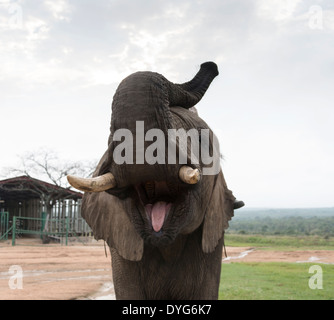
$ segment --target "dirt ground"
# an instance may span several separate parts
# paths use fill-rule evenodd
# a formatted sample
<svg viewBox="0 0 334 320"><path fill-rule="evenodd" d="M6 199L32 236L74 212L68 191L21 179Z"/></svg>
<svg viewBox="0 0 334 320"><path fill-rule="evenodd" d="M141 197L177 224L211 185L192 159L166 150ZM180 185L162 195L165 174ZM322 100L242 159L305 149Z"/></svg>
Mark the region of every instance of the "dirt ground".
<svg viewBox="0 0 334 320"><path fill-rule="evenodd" d="M112 289L112 282L111 259L110 253L107 248L107 256L106 258L103 242L97 242L87 245L63 246L59 245L45 246L41 245L37 246L14 246L0 244L0 300L63 300L89 298L97 298L99 295L104 296L107 289ZM20 280L16 278L20 275L14 266L19 266L22 270L22 289L18 288L14 289L10 287L10 279L12 279L11 283L18 287ZM14 268L14 271L10 272L10 267ZM112 291L107 294L112 294Z"/></svg>
<svg viewBox="0 0 334 320"><path fill-rule="evenodd" d="M81 299L108 300L115 299L112 281L111 258L107 248L107 258L102 240L84 245L63 246L59 245L45 246L41 245L37 246L18 246L12 247L9 242L0 244L0 300L58 300ZM229 263L233 261L262 262L276 261L281 262L303 262L326 263L334 264L334 251L324 250L290 251L260 251L255 248L239 247L226 247L228 257L223 259L223 263Z"/></svg>

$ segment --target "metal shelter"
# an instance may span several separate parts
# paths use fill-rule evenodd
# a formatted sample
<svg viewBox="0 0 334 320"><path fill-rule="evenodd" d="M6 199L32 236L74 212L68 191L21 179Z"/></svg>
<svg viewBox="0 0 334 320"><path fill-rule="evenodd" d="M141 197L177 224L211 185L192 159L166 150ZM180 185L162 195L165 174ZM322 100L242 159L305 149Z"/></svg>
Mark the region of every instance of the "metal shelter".
<svg viewBox="0 0 334 320"><path fill-rule="evenodd" d="M18 231L23 234L47 236L66 232L66 236L71 235L80 235L91 231L89 227L81 216L81 201L83 194L69 189L60 187L50 183L27 176L21 176L0 181L0 240L7 239L9 234L13 235L10 229Z"/></svg>

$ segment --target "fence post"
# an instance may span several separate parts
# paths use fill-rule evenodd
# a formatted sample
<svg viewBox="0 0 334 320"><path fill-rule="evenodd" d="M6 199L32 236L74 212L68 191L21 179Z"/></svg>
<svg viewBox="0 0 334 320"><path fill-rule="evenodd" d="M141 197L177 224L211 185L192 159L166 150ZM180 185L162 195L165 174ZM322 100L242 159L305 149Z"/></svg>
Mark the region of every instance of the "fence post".
<svg viewBox="0 0 334 320"><path fill-rule="evenodd" d="M13 219L13 224L12 228L13 226L12 233L12 246L15 246L16 228L16 216L14 216Z"/></svg>
<svg viewBox="0 0 334 320"><path fill-rule="evenodd" d="M5 215L6 218L4 219L6 219L5 224L6 236L6 240L8 240L8 236L9 222L9 213L8 211Z"/></svg>
<svg viewBox="0 0 334 320"><path fill-rule="evenodd" d="M69 229L69 217L66 217L66 247L68 244L68 235L69 231L68 233Z"/></svg>
<svg viewBox="0 0 334 320"><path fill-rule="evenodd" d="M0 212L0 239L8 240L8 227L9 213L7 212Z"/></svg>
<svg viewBox="0 0 334 320"><path fill-rule="evenodd" d="M41 225L41 233L40 238L43 239L43 233L45 226L46 222L47 214L46 212L42 212L41 214L42 218Z"/></svg>

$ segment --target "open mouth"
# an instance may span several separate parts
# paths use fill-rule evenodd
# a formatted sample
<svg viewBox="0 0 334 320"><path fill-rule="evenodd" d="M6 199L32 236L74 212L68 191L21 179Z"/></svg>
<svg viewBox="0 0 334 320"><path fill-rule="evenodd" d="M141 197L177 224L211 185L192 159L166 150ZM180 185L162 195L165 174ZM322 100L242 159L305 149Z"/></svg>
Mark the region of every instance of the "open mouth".
<svg viewBox="0 0 334 320"><path fill-rule="evenodd" d="M164 224L168 217L173 205L177 198L178 190L177 185L173 183L168 183L165 181L149 181L136 185L135 188L139 197L141 205L144 207L147 219L151 225L153 230L157 234L155 235L160 235L162 232Z"/></svg>
<svg viewBox="0 0 334 320"><path fill-rule="evenodd" d="M145 210L147 215L151 222L153 230L157 233L161 231L163 225L165 220L168 215L169 212L172 205L173 204L169 203L163 201L159 201L153 204L149 204L145 205Z"/></svg>

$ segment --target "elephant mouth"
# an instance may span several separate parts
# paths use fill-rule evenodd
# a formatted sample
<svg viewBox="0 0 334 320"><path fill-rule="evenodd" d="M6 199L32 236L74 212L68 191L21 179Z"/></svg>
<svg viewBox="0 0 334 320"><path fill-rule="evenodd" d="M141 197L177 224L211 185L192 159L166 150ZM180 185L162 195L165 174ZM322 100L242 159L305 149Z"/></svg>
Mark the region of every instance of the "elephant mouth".
<svg viewBox="0 0 334 320"><path fill-rule="evenodd" d="M145 205L145 211L149 220L151 221L152 227L154 231L154 232L159 233L161 230L165 220L171 208L172 204L164 201L158 201L153 204L149 204Z"/></svg>
<svg viewBox="0 0 334 320"><path fill-rule="evenodd" d="M144 213L144 218L150 234L157 238L164 236L168 237L168 221L172 213L176 211L177 203L181 200L183 192L179 188L178 184L164 181L149 181L142 183L135 186L139 201L140 207L145 210L138 210Z"/></svg>

